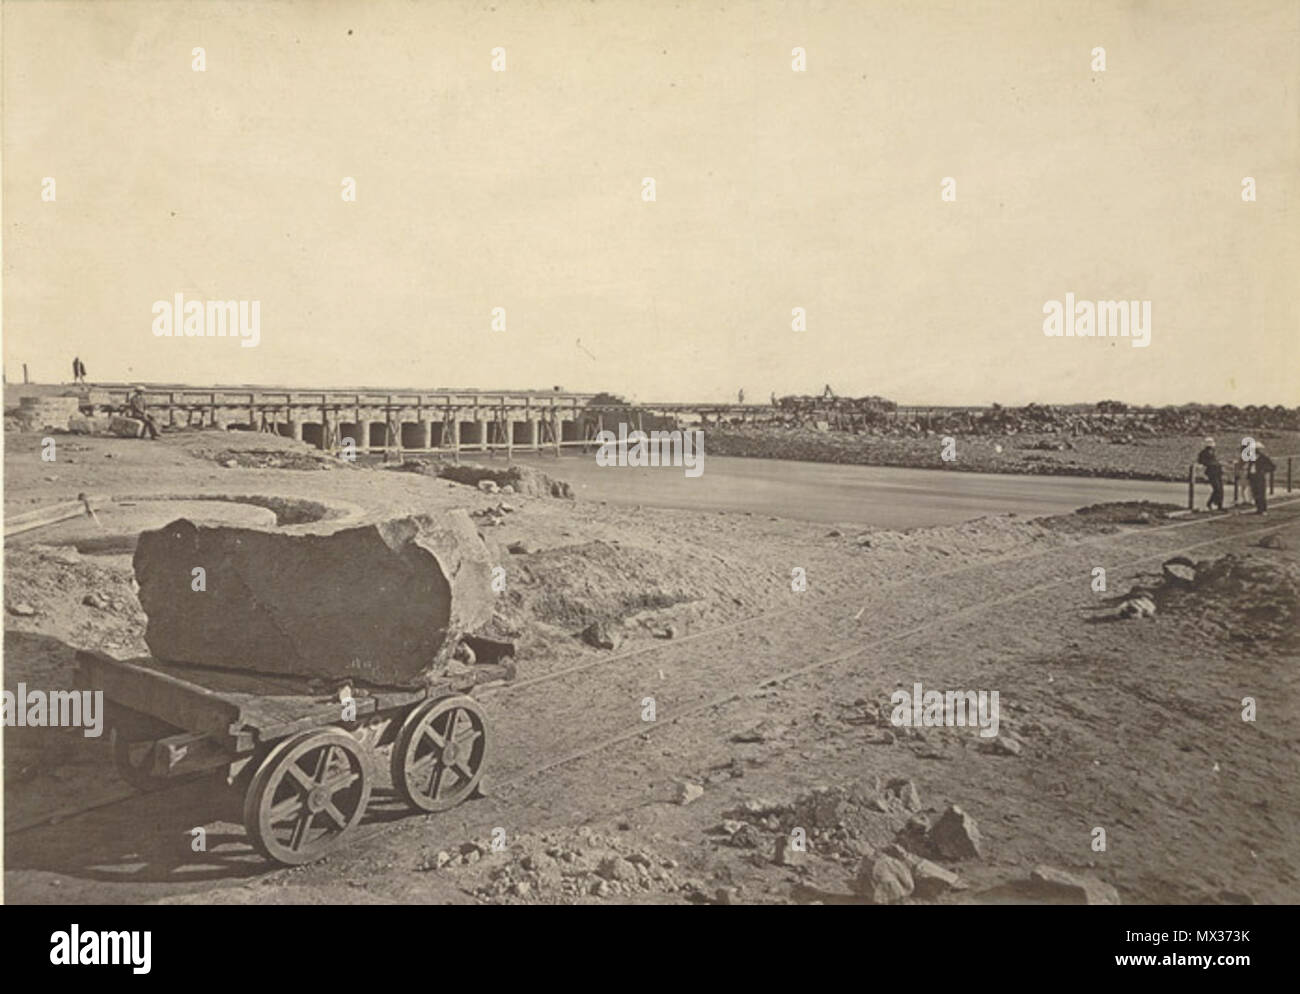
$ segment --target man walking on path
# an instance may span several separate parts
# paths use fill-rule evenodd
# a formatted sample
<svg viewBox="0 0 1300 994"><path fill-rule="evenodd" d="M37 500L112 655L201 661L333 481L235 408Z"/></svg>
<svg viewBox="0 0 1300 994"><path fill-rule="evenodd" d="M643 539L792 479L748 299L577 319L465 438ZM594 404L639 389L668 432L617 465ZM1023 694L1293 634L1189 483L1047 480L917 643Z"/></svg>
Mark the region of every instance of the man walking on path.
<svg viewBox="0 0 1300 994"><path fill-rule="evenodd" d="M74 357L73 363L74 383L78 383L85 384L86 368L78 357Z"/></svg>
<svg viewBox="0 0 1300 994"><path fill-rule="evenodd" d="M1224 489L1223 484L1223 468L1218 459L1215 447L1215 440L1208 436L1205 440L1205 446L1197 456L1197 462L1204 467L1206 476L1211 486L1211 494L1207 504L1207 509L1214 509L1223 510Z"/></svg>
<svg viewBox="0 0 1300 994"><path fill-rule="evenodd" d="M1267 514L1267 491L1269 476L1275 469L1275 464L1265 453L1263 443L1256 442L1254 447L1255 451L1255 458L1247 462L1247 473L1256 509L1256 514Z"/></svg>

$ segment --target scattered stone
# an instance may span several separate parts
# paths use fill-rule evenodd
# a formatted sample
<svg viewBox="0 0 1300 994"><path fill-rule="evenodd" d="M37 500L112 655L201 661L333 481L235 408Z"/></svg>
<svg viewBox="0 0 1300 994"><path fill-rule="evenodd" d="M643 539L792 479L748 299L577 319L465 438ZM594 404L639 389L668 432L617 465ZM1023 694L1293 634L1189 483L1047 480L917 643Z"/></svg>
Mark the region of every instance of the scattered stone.
<svg viewBox="0 0 1300 994"><path fill-rule="evenodd" d="M440 851L435 855L434 864L436 868L441 869L453 862L453 858L451 854L446 851Z"/></svg>
<svg viewBox="0 0 1300 994"><path fill-rule="evenodd" d="M586 643L596 648L608 650L615 650L621 643L621 636L607 623L603 621L594 621L582 630L581 637Z"/></svg>
<svg viewBox="0 0 1300 994"><path fill-rule="evenodd" d="M28 617L37 614L36 609L28 603L24 602L19 602L8 605L9 612L17 616Z"/></svg>
<svg viewBox="0 0 1300 994"><path fill-rule="evenodd" d="M109 602L101 593L92 591L84 596L81 604L102 610L107 610L110 606Z"/></svg>
<svg viewBox="0 0 1300 994"><path fill-rule="evenodd" d="M992 740L989 747L991 752L1007 755L1020 756L1023 747L1019 741L1006 735L999 735Z"/></svg>
<svg viewBox="0 0 1300 994"><path fill-rule="evenodd" d="M590 894L600 897L605 897L609 895L611 890L609 881L604 879L598 879L591 885Z"/></svg>
<svg viewBox="0 0 1300 994"><path fill-rule="evenodd" d="M878 905L895 903L910 895L914 889L914 882L911 871L902 860L883 854L873 854L863 857L852 887L855 893Z"/></svg>
<svg viewBox="0 0 1300 994"><path fill-rule="evenodd" d="M828 532L826 537L834 538L843 537L843 532L837 529L833 529Z"/></svg>
<svg viewBox="0 0 1300 994"><path fill-rule="evenodd" d="M1129 599L1121 604L1116 612L1120 618L1135 618L1154 617L1157 611L1154 601L1150 597L1143 596Z"/></svg>
<svg viewBox="0 0 1300 994"><path fill-rule="evenodd" d="M494 480L484 479L478 481L477 486L480 491L490 494L496 494L500 492L500 488Z"/></svg>
<svg viewBox="0 0 1300 994"><path fill-rule="evenodd" d="M902 778L894 778L889 781L886 787L886 793L896 798L905 810L912 811L919 811L921 807L921 801L915 785L910 779Z"/></svg>
<svg viewBox="0 0 1300 994"><path fill-rule="evenodd" d="M1167 583L1174 584L1190 585L1196 583L1196 566L1189 558L1178 556L1165 561L1162 565L1162 572Z"/></svg>
<svg viewBox="0 0 1300 994"><path fill-rule="evenodd" d="M613 854L602 859L597 869L597 874L606 880L613 881L636 881L639 876L635 866L623 857Z"/></svg>
<svg viewBox="0 0 1300 994"><path fill-rule="evenodd" d="M915 892L918 897L931 898L950 890L965 889L957 874L929 860L917 859L911 866L915 887Z"/></svg>
<svg viewBox="0 0 1300 994"><path fill-rule="evenodd" d="M1235 905L1253 905L1256 903L1254 898L1249 893L1227 889L1221 889L1215 897L1217 903Z"/></svg>
<svg viewBox="0 0 1300 994"><path fill-rule="evenodd" d="M1092 877L1082 877L1045 865L1039 865L1031 872L1028 888L1031 894L1056 903L1099 905L1117 905L1121 903L1118 893L1115 888Z"/></svg>
<svg viewBox="0 0 1300 994"><path fill-rule="evenodd" d="M717 889L716 894L716 902L720 905L725 905L729 906L738 903L738 892L736 888L732 887L722 887Z"/></svg>
<svg viewBox="0 0 1300 994"><path fill-rule="evenodd" d="M532 496L572 499L574 495L570 485L531 467L515 465L507 469L494 468L479 464L466 464L456 465L433 463L409 459L401 468L429 475L433 475L465 485L477 486L485 492L507 494L506 487L511 487L510 493ZM490 483L498 489L483 488L482 483Z"/></svg>
<svg viewBox="0 0 1300 994"><path fill-rule="evenodd" d="M81 555L75 547L67 546L53 546L41 545L32 547L34 551L39 551L41 556L64 565L77 565L83 561Z"/></svg>
<svg viewBox="0 0 1300 994"><path fill-rule="evenodd" d="M807 851L793 849L792 841L788 835L777 836L774 849L773 861L776 865L790 867L797 867L805 865L807 861Z"/></svg>
<svg viewBox="0 0 1300 994"><path fill-rule="evenodd" d="M676 786L674 796L675 802L680 805L687 805L696 800L704 794L704 787L696 783L688 781L680 781Z"/></svg>
<svg viewBox="0 0 1300 994"><path fill-rule="evenodd" d="M912 816L908 821L905 827L905 831L912 833L917 833L923 836L927 834L931 826L928 817L923 813L919 813Z"/></svg>
<svg viewBox="0 0 1300 994"><path fill-rule="evenodd" d="M971 858L981 858L981 838L976 821L957 805L950 805L938 822L928 832L928 840L939 854L950 860L959 860Z"/></svg>
<svg viewBox="0 0 1300 994"><path fill-rule="evenodd" d="M670 624L655 632L655 637L667 640L671 640L676 638L678 634L678 630L675 625Z"/></svg>
<svg viewBox="0 0 1300 994"><path fill-rule="evenodd" d="M1277 533L1272 533L1261 538L1257 544L1262 548L1278 550L1286 550L1288 547Z"/></svg>
<svg viewBox="0 0 1300 994"><path fill-rule="evenodd" d="M763 837L761 831L751 824L743 823L740 829L731 835L729 842L733 847L747 849L757 849L762 847Z"/></svg>
<svg viewBox="0 0 1300 994"><path fill-rule="evenodd" d="M239 464L237 460L233 458L228 458L220 462L220 465L226 468L237 468Z"/></svg>
<svg viewBox="0 0 1300 994"><path fill-rule="evenodd" d="M501 485L500 492L503 494L512 495L516 493L514 486L510 484Z"/></svg>
<svg viewBox="0 0 1300 994"><path fill-rule="evenodd" d="M718 831L723 834L729 835L733 835L743 827L745 823L741 821L733 819L725 819L718 827Z"/></svg>
<svg viewBox="0 0 1300 994"><path fill-rule="evenodd" d="M910 868L919 862L919 858L898 843L894 842L884 846L881 850L882 854L898 859L907 864Z"/></svg>
<svg viewBox="0 0 1300 994"><path fill-rule="evenodd" d="M507 547L508 552L515 555L532 555L537 551L535 547L522 540L518 540L510 543Z"/></svg>

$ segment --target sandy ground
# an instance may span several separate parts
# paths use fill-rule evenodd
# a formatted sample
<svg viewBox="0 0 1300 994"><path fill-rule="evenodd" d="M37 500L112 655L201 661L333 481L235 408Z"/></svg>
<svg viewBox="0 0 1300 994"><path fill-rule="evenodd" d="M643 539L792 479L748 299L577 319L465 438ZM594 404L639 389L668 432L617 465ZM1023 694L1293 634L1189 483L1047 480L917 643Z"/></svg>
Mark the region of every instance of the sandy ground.
<svg viewBox="0 0 1300 994"><path fill-rule="evenodd" d="M592 502L491 495L422 475L361 468L303 469L246 468L239 462L316 465L289 443L241 433L175 434L159 442L60 437L57 463L40 462L38 436L6 435L5 514L91 494L282 494L354 504L371 513L467 506L509 578L494 624L520 639L520 677L515 686L482 692L494 742L483 796L440 816L410 816L395 802L384 772L357 840L308 868L272 869L245 844L235 799L213 777L138 796L115 780L107 743L67 730L5 729L5 899L10 902L799 902L861 901L851 884L863 856L893 843L958 873L960 885L904 900L982 903L1043 898L1020 885L1043 863L1113 885L1123 902L1293 902L1300 898L1296 601L1300 564L1300 504L1278 503L1266 519L1247 514L1169 519L1135 511L1034 521L1004 517L911 532L869 531L740 514L621 508ZM88 646L123 656L146 652L127 550L79 553L39 531L5 547L5 686L70 687L72 650ZM891 724L890 694L919 682L927 689L999 690L1000 735L986 740L973 728L901 728ZM951 858L926 831L955 803L979 824L980 856ZM1186 590L1161 582L1160 563L1177 553L1202 562L1214 584ZM1137 584L1150 589L1159 609L1153 619L1115 620L1116 597ZM574 636L591 619L615 622L625 639L614 652L591 649ZM801 828L809 851L775 862L775 850ZM1257 702L1257 720L1242 721L1242 698ZM206 852L192 851L193 828L205 829ZM1107 570L1107 592L1092 589L1097 566ZM792 590L793 569L806 571L807 590ZM643 721L644 698L655 698L656 721ZM533 547L523 556L505 551L517 539ZM703 792L681 804L685 783Z"/></svg>

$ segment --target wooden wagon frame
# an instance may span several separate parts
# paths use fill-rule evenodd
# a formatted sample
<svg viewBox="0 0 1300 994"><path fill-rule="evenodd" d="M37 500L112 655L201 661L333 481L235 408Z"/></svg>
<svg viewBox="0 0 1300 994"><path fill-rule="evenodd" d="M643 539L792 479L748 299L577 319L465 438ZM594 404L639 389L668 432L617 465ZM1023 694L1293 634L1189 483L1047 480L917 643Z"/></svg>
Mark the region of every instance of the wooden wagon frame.
<svg viewBox="0 0 1300 994"><path fill-rule="evenodd" d="M436 812L453 808L478 790L488 749L487 723L479 705L468 693L477 685L514 678L512 661L473 666L462 676L440 678L419 689L362 689L348 686L329 694L299 678L165 663L146 657L124 661L93 651L76 652L82 686L103 692L115 763L120 774L135 788L152 791L180 777L226 767L227 783L244 791L243 822L251 843L268 859L291 865L315 861L347 839L361 822L372 791L377 751L391 744L390 769L397 794L416 812ZM499 653L513 654L513 645L489 643Z"/></svg>

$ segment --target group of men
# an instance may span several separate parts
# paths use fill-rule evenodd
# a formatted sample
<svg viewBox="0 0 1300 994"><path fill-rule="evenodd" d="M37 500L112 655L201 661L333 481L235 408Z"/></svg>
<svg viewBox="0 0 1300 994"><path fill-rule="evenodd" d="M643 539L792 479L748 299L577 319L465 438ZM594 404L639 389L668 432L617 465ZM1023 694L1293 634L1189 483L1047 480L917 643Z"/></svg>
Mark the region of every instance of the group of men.
<svg viewBox="0 0 1300 994"><path fill-rule="evenodd" d="M1267 514L1267 496L1269 476L1275 471L1275 464L1265 453L1264 443L1253 441L1244 448L1242 460L1257 514ZM1219 461L1213 437L1206 437L1204 447L1197 457L1197 461L1203 468L1212 489L1206 509L1224 511L1224 467ZM1248 453L1253 458L1246 458Z"/></svg>

